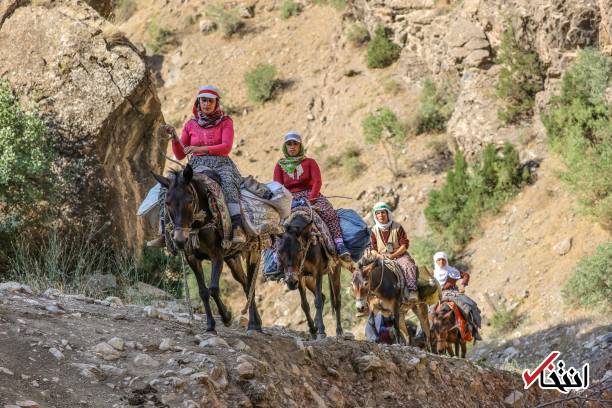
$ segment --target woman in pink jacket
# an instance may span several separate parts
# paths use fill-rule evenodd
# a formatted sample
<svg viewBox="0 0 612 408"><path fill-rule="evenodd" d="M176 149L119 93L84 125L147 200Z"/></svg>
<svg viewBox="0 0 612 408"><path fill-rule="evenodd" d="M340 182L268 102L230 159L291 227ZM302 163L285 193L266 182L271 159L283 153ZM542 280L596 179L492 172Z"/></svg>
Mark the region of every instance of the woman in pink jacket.
<svg viewBox="0 0 612 408"><path fill-rule="evenodd" d="M241 181L241 175L235 164L228 156L233 146L234 132L232 119L220 110L220 97L218 88L209 85L200 88L194 102L192 118L184 125L180 141L175 130L171 125L165 125L165 130L172 139L172 147L175 157L180 160L191 154L189 163L197 173L199 168L205 167L216 171L221 179L221 185L232 221L234 242L245 242L246 238L242 226L242 221L240 213L240 202L239 189ZM147 244L153 247L162 247L166 244L163 234ZM162 204L161 218L163 224L163 206Z"/></svg>

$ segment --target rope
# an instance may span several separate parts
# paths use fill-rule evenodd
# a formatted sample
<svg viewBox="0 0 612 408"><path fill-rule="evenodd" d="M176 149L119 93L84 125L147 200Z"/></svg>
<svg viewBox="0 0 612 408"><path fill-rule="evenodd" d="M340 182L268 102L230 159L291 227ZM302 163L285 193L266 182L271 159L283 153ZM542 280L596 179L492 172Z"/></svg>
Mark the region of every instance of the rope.
<svg viewBox="0 0 612 408"><path fill-rule="evenodd" d="M185 265L186 261L184 252L183 254L182 252L182 263L181 261L184 281L184 285L185 303L188 309L190 317L190 320L193 321L194 320L193 313L191 305L189 288L187 276L187 273L185 269Z"/></svg>

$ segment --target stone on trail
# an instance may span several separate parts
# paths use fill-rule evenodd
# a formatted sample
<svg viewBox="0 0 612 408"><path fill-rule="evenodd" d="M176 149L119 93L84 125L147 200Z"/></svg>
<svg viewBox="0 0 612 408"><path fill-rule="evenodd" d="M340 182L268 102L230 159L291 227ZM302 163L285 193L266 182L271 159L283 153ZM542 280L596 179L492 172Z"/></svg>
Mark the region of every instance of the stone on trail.
<svg viewBox="0 0 612 408"><path fill-rule="evenodd" d="M15 374L10 370L4 367L0 367L0 373L2 373L7 375L11 375L11 376Z"/></svg>
<svg viewBox="0 0 612 408"><path fill-rule="evenodd" d="M124 340L118 337L114 337L108 341L108 344L112 346L115 349L119 351L123 351L125 343Z"/></svg>
<svg viewBox="0 0 612 408"><path fill-rule="evenodd" d="M148 317L155 318L159 317L160 314L158 309L154 307L150 306L148 306L143 309L143 310Z"/></svg>
<svg viewBox="0 0 612 408"><path fill-rule="evenodd" d="M122 307L124 306L123 301L118 297L114 296L110 296L106 298L105 297L104 301L107 302L112 306L117 307Z"/></svg>
<svg viewBox="0 0 612 408"><path fill-rule="evenodd" d="M55 348L50 348L49 351L57 360L61 360L64 359L64 356L62 352Z"/></svg>
<svg viewBox="0 0 612 408"><path fill-rule="evenodd" d="M145 367L151 367L155 368L159 366L160 364L159 362L148 355L143 353L139 353L133 360L133 362L136 366Z"/></svg>
<svg viewBox="0 0 612 408"><path fill-rule="evenodd" d="M241 362L236 368L237 371L241 379L249 379L253 378L255 373L255 369L253 365L246 361Z"/></svg>
<svg viewBox="0 0 612 408"><path fill-rule="evenodd" d="M174 340L169 338L163 338L159 346L159 350L162 351L167 351L173 349L175 345L176 344Z"/></svg>
<svg viewBox="0 0 612 408"><path fill-rule="evenodd" d="M27 285L16 282L10 281L11 282L6 282L0 283L0 291L15 292L20 292L24 293L31 294L33 293L31 287Z"/></svg>
<svg viewBox="0 0 612 408"><path fill-rule="evenodd" d="M216 336L202 341L199 344L200 347L220 347L229 348L229 344L223 339L220 337Z"/></svg>
<svg viewBox="0 0 612 408"><path fill-rule="evenodd" d="M120 355L116 349L106 342L102 342L98 344L93 349L94 353L99 354L104 360L111 361L119 359Z"/></svg>
<svg viewBox="0 0 612 408"><path fill-rule="evenodd" d="M48 288L43 294L44 297L51 299L55 299L56 297L60 297L62 294L62 292L55 288Z"/></svg>
<svg viewBox="0 0 612 408"><path fill-rule="evenodd" d="M30 400L25 400L23 401L18 401L17 400L16 405L22 408L40 408L40 406L37 402Z"/></svg>

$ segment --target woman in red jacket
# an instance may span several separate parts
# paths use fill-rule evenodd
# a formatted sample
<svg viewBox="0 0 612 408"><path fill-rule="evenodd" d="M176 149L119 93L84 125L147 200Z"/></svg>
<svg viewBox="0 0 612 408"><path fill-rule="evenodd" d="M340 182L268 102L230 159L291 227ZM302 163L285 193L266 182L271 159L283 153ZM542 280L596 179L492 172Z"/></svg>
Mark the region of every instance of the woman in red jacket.
<svg viewBox="0 0 612 408"><path fill-rule="evenodd" d="M184 125L180 140L173 126L166 125L165 130L172 139L172 147L175 157L180 160L191 154L189 163L197 173L199 169L208 168L217 172L221 179L221 185L231 218L233 230L233 242L241 243L247 241L242 226L239 189L241 181L241 176L235 164L228 156L233 146L234 132L232 119L220 109L220 98L219 91L216 87L209 85L200 88L194 102L192 111L194 116ZM165 247L165 240L163 234L155 240L148 242L148 246L157 247ZM162 204L160 213L162 232L164 216Z"/></svg>
<svg viewBox="0 0 612 408"><path fill-rule="evenodd" d="M335 243L337 253L344 260L350 260L350 254L344 244L338 216L331 204L320 192L322 181L320 170L318 165L314 159L305 157L305 153L301 138L297 132L291 131L285 135L283 147L284 158L278 161L274 170L274 180L284 185L293 195L293 201L306 200L320 209L319 214L328 227Z"/></svg>

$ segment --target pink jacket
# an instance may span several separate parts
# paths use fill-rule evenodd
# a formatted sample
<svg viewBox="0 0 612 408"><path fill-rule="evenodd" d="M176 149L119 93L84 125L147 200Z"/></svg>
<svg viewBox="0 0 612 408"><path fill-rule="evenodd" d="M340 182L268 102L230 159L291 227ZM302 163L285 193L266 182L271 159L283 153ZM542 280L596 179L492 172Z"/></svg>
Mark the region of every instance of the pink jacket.
<svg viewBox="0 0 612 408"><path fill-rule="evenodd" d="M174 154L178 160L183 159L186 155L182 147L193 146L206 146L210 149L208 155L219 156L228 156L232 148L234 136L233 123L231 117L225 117L217 126L210 128L204 128L198 125L197 121L193 119L188 121L184 126L181 137L181 144L177 141L172 141L172 146Z"/></svg>

